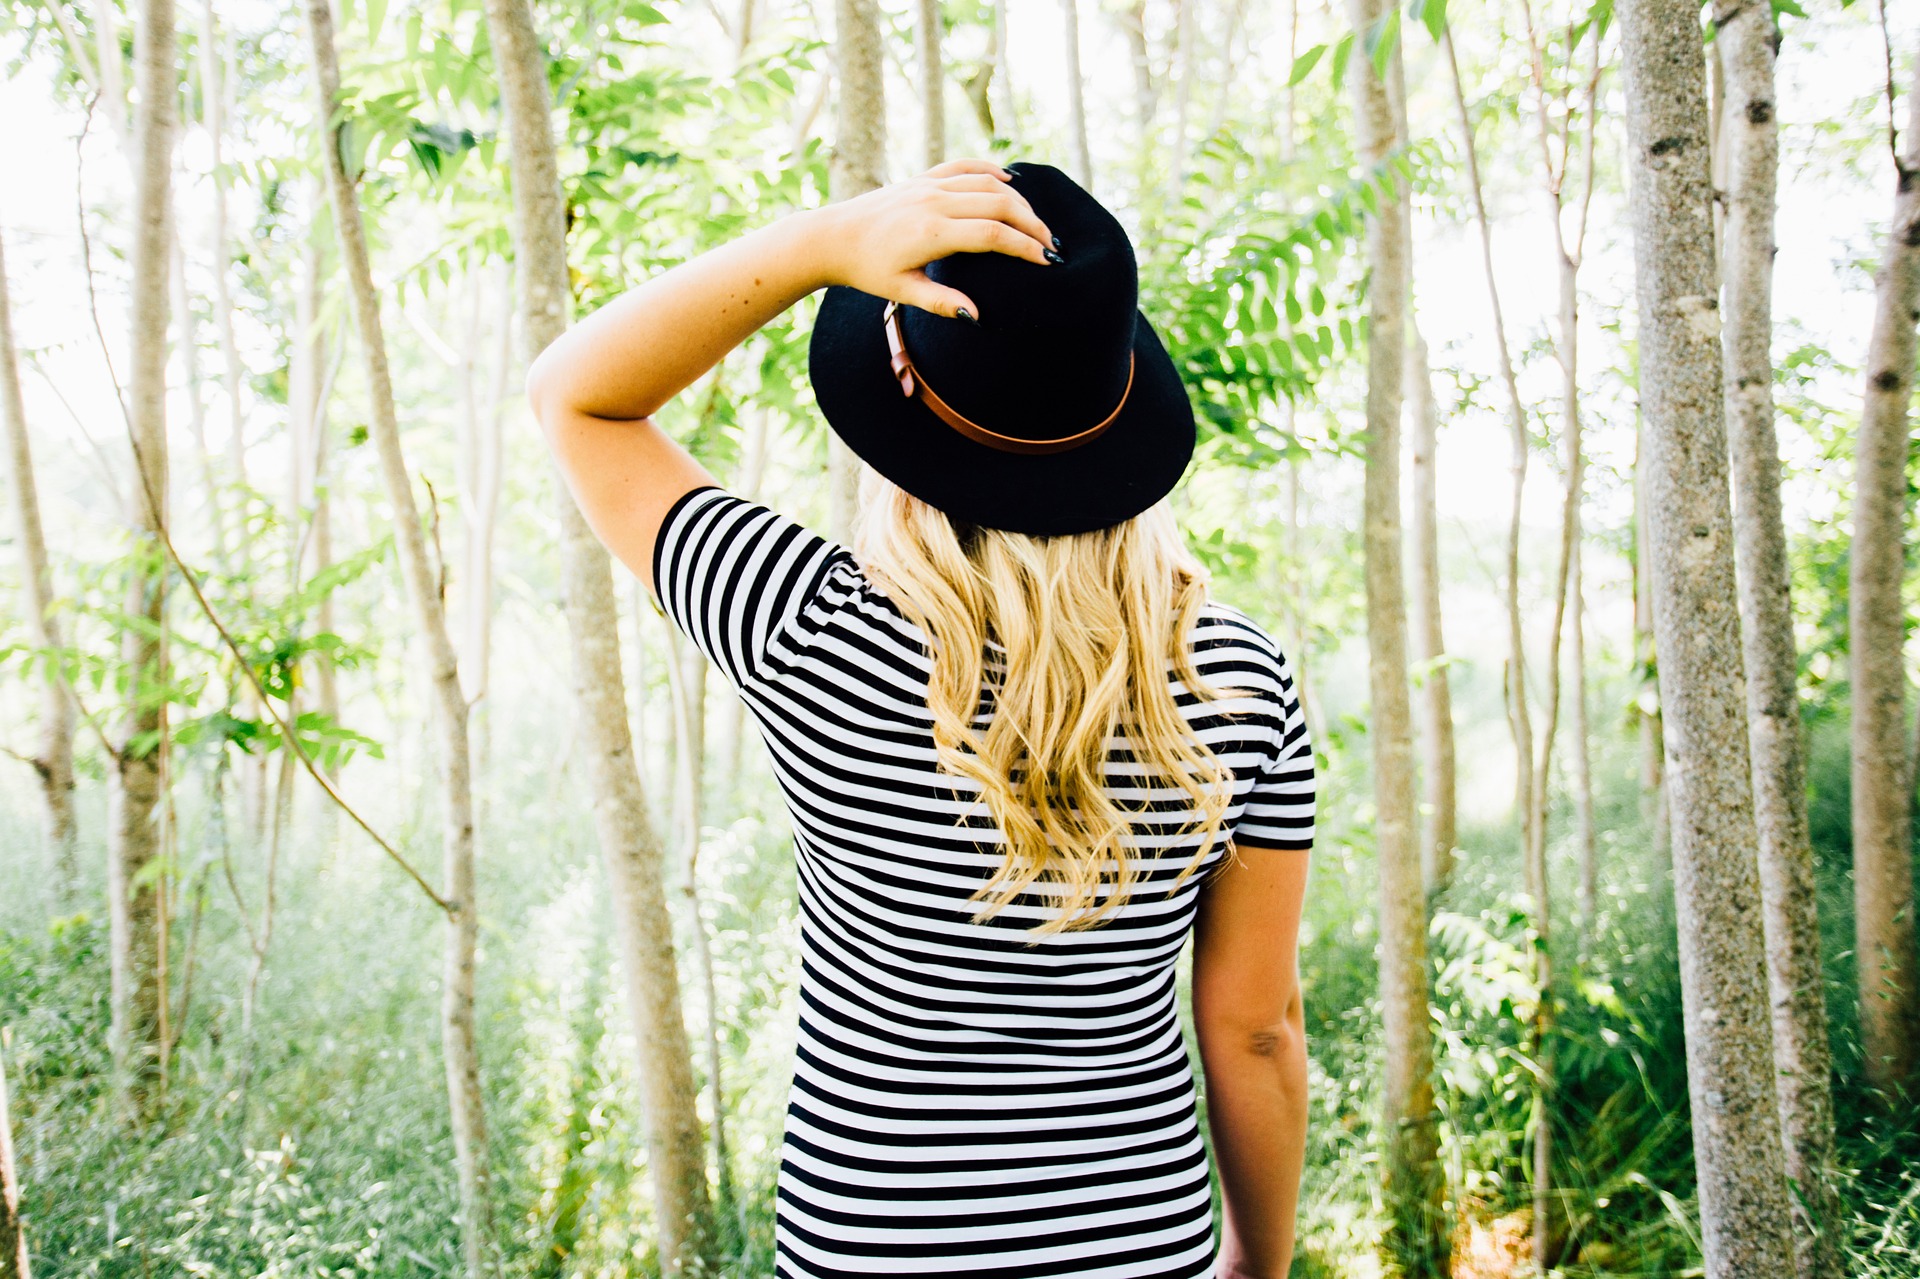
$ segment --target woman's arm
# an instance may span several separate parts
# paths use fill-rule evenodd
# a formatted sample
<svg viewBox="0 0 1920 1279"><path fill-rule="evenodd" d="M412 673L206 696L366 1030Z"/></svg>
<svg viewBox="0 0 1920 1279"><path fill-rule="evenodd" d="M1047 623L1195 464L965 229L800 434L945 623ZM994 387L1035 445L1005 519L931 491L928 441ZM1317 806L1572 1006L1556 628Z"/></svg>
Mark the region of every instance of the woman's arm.
<svg viewBox="0 0 1920 1279"><path fill-rule="evenodd" d="M1284 1279L1290 1264L1307 1131L1307 1059L1297 961L1297 938L1310 856L1302 851L1241 846L1234 860L1203 889L1196 925L1193 988L1195 1022L1205 1081L1209 1128L1224 1201L1224 1226L1218 1273L1221 1279Z"/></svg>
<svg viewBox="0 0 1920 1279"><path fill-rule="evenodd" d="M665 272L600 309L549 346L528 370L527 397L577 501L597 536L651 588L651 547L661 522L676 498L714 478L654 424L650 417L747 338L811 291L839 283L944 315L979 315L971 299L926 277L924 265L952 253L998 251L1046 263L1052 237L997 164L957 159L910 180L844 202L789 216Z"/></svg>

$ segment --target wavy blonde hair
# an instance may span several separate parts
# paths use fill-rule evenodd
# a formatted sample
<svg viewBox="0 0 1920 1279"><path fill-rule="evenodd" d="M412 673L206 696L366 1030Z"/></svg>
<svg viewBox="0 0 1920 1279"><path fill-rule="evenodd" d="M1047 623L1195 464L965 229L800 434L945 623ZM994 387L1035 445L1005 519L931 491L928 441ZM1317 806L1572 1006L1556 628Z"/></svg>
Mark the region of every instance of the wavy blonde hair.
<svg viewBox="0 0 1920 1279"><path fill-rule="evenodd" d="M1125 808L1105 792L1109 742L1123 732L1145 786L1170 779L1191 797L1198 812L1179 834L1201 833L1199 848L1169 890L1169 897L1195 871L1219 838L1231 792L1229 771L1184 719L1167 678L1169 664L1187 689L1207 703L1240 692L1201 681L1187 640L1208 595L1208 572L1192 555L1165 501L1122 524L1083 534L1043 537L961 524L864 466L853 551L865 573L930 640L932 666L928 697L939 766L950 775L972 778L1007 840L1002 866L967 900L993 899L972 917L976 924L992 917L1035 882L1060 888L1061 912L1029 936L1090 928L1126 903L1137 877L1124 839L1145 807ZM996 672L992 719L983 734L973 727L985 681ZM988 640L1004 650L1004 673L989 670ZM1113 891L1089 914L1110 863Z"/></svg>

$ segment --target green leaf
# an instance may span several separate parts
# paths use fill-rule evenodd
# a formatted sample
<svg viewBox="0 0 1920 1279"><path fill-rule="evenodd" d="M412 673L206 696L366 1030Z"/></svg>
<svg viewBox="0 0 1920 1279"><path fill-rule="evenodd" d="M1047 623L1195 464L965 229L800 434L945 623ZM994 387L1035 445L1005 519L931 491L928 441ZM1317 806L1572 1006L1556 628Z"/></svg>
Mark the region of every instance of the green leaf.
<svg viewBox="0 0 1920 1279"><path fill-rule="evenodd" d="M1384 82L1386 78L1388 62L1397 46L1400 29L1400 12L1397 7L1390 10L1368 30L1368 52L1377 76Z"/></svg>
<svg viewBox="0 0 1920 1279"><path fill-rule="evenodd" d="M1332 78L1333 86L1337 92L1343 84L1345 71L1352 51L1353 33L1348 31L1335 45L1332 57Z"/></svg>
<svg viewBox="0 0 1920 1279"><path fill-rule="evenodd" d="M376 44L384 24L387 7L387 0L367 0L367 11L369 31L369 45Z"/></svg>
<svg viewBox="0 0 1920 1279"><path fill-rule="evenodd" d="M1306 50L1295 59L1287 83L1289 87L1298 85L1309 75L1327 49L1326 44L1318 44Z"/></svg>
<svg viewBox="0 0 1920 1279"><path fill-rule="evenodd" d="M1447 0L1417 0L1416 15L1426 28L1435 42L1441 41L1447 25Z"/></svg>

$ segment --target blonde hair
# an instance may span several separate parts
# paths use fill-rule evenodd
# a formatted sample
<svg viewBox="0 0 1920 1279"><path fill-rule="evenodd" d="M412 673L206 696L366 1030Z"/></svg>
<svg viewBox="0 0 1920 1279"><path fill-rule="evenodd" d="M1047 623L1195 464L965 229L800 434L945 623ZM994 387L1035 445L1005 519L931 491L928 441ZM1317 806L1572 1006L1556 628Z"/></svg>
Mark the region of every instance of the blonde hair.
<svg viewBox="0 0 1920 1279"><path fill-rule="evenodd" d="M1187 639L1208 597L1208 574L1189 549L1165 501L1119 525L1082 534L1043 537L960 524L864 466L853 551L865 573L930 640L929 705L939 766L948 774L974 779L1007 844L1001 866L968 900L994 895L973 922L989 919L1034 883L1060 887L1061 912L1029 936L1090 928L1126 902L1137 878L1124 838L1147 805L1125 808L1105 792L1109 742L1123 731L1143 789L1171 778L1199 810L1178 834L1200 833L1200 847L1169 889L1169 897L1196 870L1219 838L1231 792L1229 771L1184 719L1167 678L1169 665L1188 691L1209 703L1239 691L1202 683ZM973 727L989 671L988 640L1002 648L1005 666L993 688L993 714L984 734ZM1092 914L1083 914L1098 896L1111 858L1113 890Z"/></svg>

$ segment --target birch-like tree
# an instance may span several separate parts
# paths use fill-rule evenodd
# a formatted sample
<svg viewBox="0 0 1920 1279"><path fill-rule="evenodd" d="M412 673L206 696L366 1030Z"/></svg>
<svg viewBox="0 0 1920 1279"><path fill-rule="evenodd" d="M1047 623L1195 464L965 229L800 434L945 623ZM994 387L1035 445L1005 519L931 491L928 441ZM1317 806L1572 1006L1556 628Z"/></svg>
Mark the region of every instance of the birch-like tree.
<svg viewBox="0 0 1920 1279"><path fill-rule="evenodd" d="M1778 33L1770 8L1721 0L1715 5L1716 43L1724 95L1719 118L1723 176L1724 391L1734 493L1734 532L1751 760L1780 1117L1788 1172L1800 1190L1794 1200L1797 1271L1801 1279L1836 1279L1841 1274L1839 1201L1831 1178L1834 1129L1830 1079L1832 1067L1821 964L1817 894L1809 829L1787 544L1782 514L1780 462L1774 421L1771 311L1778 148L1774 71Z"/></svg>
<svg viewBox="0 0 1920 1279"><path fill-rule="evenodd" d="M1073 177L1083 187L1092 189L1093 180L1085 102L1085 86L1082 68L1079 12L1077 0L1062 0L1064 71L1068 96L1068 124Z"/></svg>
<svg viewBox="0 0 1920 1279"><path fill-rule="evenodd" d="M916 0L916 67L920 80L923 132L923 163L928 169L940 164L946 159L945 82L942 48L942 21L940 0Z"/></svg>
<svg viewBox="0 0 1920 1279"><path fill-rule="evenodd" d="M1619 8L1625 78L1650 555L1669 793L1687 1067L1705 1271L1709 1279L1789 1274L1794 1263L1791 1224L1774 1079L1742 669L1729 492L1702 43L1698 7L1687 0L1627 0Z"/></svg>
<svg viewBox="0 0 1920 1279"><path fill-rule="evenodd" d="M1407 1275L1420 1279L1448 1275L1450 1247L1433 1096L1425 894L1418 841L1400 513L1400 430L1410 246L1406 207L1398 197L1381 200L1367 223L1368 311L1365 472L1363 531L1370 696L1369 739L1371 744L1379 886L1380 980L1385 1042L1384 1121L1390 1250ZM1358 156L1368 165L1381 166L1400 144L1404 84L1398 41L1386 51L1384 74L1377 73L1372 57L1358 57L1349 69ZM1382 0L1347 0L1357 44L1392 8Z"/></svg>
<svg viewBox="0 0 1920 1279"><path fill-rule="evenodd" d="M459 1197L463 1262L469 1279L482 1279L493 1272L490 1176L474 1006L478 913L475 898L475 830L467 704L436 571L429 554L401 442L380 311L356 185L345 169L340 79L330 0L307 0L306 17L316 73L319 119L324 131L322 150L336 235L360 342L369 399L369 430L392 511L392 528L406 593L428 653L433 724L439 738L442 791L443 898L448 905L442 981L441 1033Z"/></svg>
<svg viewBox="0 0 1920 1279"><path fill-rule="evenodd" d="M552 482L561 528L564 591L572 650L575 696L598 837L609 883L636 1044L662 1269L669 1276L698 1274L718 1264L695 1085L663 875L664 852L654 830L636 760L628 715L611 560L556 473ZM487 0L486 14L507 121L514 204L513 232L524 355L528 363L563 333L571 318L572 303L566 244L566 207L551 119L545 58L528 0Z"/></svg>
<svg viewBox="0 0 1920 1279"><path fill-rule="evenodd" d="M3 246L0 242L0 425L6 433L5 459L14 515L13 531L19 552L25 622L29 643L49 655L42 688L38 747L30 761L41 789L55 900L64 906L72 904L80 881L74 810L74 709L63 680L51 667L64 641L64 629L54 609L53 579L42 520L11 316L10 286Z"/></svg>
<svg viewBox="0 0 1920 1279"><path fill-rule="evenodd" d="M1413 661L1423 669L1415 708L1420 758L1422 820L1420 842L1424 886L1429 897L1449 884L1455 864L1457 836L1457 769L1450 681L1446 658L1439 568L1436 465L1438 420L1427 344L1410 318L1405 368L1411 500L1409 599Z"/></svg>
<svg viewBox="0 0 1920 1279"><path fill-rule="evenodd" d="M1876 282L1876 305L1866 361L1866 385L1856 446L1849 605L1852 718L1852 821L1859 1018L1867 1079L1889 1096L1920 1081L1920 945L1916 944L1911 836L1913 774L1908 738L1903 587L1910 427L1908 416L1916 354L1915 316L1920 313L1920 62L1917 57L1904 150L1895 147L1896 189L1892 220Z"/></svg>
<svg viewBox="0 0 1920 1279"><path fill-rule="evenodd" d="M120 632L126 703L109 769L108 858L111 1040L122 1113L136 1117L150 1108L161 1073L165 994L162 976L165 938L164 879L148 871L160 854L167 675L164 635L168 474L166 392L172 223L171 181L178 81L175 11L171 0L141 0L134 34L135 100L130 150L134 181L131 259L131 364L126 405L134 474L128 493L128 519L135 535L123 608L131 623Z"/></svg>
<svg viewBox="0 0 1920 1279"><path fill-rule="evenodd" d="M848 199L886 184L886 122L884 80L884 51L877 0L836 0L834 53L835 93L835 138L829 165L829 196L833 201ZM828 432L829 538L845 546L850 540L858 502L859 459L832 432ZM1004 14L997 11L1001 40L1005 38ZM1010 127L1011 116L1007 116L1002 127Z"/></svg>

